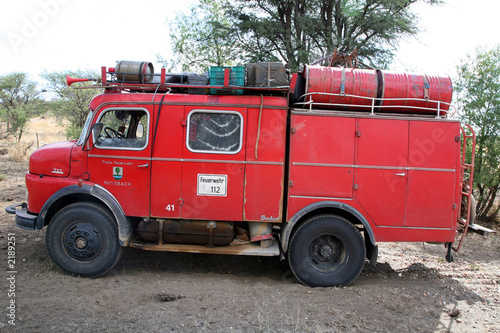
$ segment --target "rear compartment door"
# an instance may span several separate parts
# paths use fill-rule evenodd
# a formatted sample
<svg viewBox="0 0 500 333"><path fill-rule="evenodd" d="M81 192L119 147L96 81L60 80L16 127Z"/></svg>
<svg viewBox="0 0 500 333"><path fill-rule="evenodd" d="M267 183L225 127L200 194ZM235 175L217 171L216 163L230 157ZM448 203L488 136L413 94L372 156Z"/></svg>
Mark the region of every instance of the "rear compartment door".
<svg viewBox="0 0 500 333"><path fill-rule="evenodd" d="M410 121L408 168L408 182L407 195L406 218L405 226L410 227L445 228L451 228L456 218L455 214L458 210L456 199L456 192L457 176L459 172L460 141L455 139L460 137L459 123L452 122Z"/></svg>
<svg viewBox="0 0 500 333"><path fill-rule="evenodd" d="M352 198L353 192L354 166L355 118L313 115L297 115L293 114L291 122L292 132L291 138L290 167L290 186L289 193L292 198L301 198L312 197L329 199L342 198Z"/></svg>
<svg viewBox="0 0 500 333"><path fill-rule="evenodd" d="M357 149L356 197L376 225L381 226L420 228L451 228L456 219L457 205L456 199L459 170L460 143L457 139L460 134L459 123L427 120L359 119L358 128L359 133Z"/></svg>
<svg viewBox="0 0 500 333"><path fill-rule="evenodd" d="M357 139L356 174L356 198L377 226L403 226L405 215L406 190L408 175L407 167L408 151L408 134L409 122L405 120L377 119L358 119Z"/></svg>

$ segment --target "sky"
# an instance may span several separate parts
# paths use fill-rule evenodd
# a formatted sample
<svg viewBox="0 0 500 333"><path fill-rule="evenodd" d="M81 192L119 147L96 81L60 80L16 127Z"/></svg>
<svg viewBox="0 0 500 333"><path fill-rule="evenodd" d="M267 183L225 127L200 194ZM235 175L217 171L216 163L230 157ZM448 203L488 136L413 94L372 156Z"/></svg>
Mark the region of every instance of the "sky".
<svg viewBox="0 0 500 333"><path fill-rule="evenodd" d="M439 6L418 5L417 12L420 18L419 25L423 31L414 39L402 42L397 52L397 56L392 65L393 69L429 74L445 74L452 77L456 75L456 67L462 59L466 58L467 54L474 55L477 47L491 48L500 44L500 2L496 0L446 0L446 4Z"/></svg>
<svg viewBox="0 0 500 333"><path fill-rule="evenodd" d="M150 0L135 1L125 0L87 0L83 1L65 0L1 0L0 5L0 74L16 71L21 71L36 74L42 71L89 69L99 71L102 66L114 67L117 60L131 60L155 62L158 53L167 57L170 52L169 32L166 22L166 18L174 18L176 11L187 11L193 0L172 1Z"/></svg>
<svg viewBox="0 0 500 333"><path fill-rule="evenodd" d="M156 54L160 54L165 58L171 57L169 34L166 19L173 19L178 11L187 11L196 0L144 0L140 1L122 0L88 0L84 1L66 0L2 0L0 4L0 75L16 71L23 71L35 76L44 71L90 69L97 71L103 66L113 67L118 60L156 61ZM456 65L469 54L473 54L477 46L492 47L500 43L500 24L499 20L500 2L495 0L447 0L447 4L437 7L431 7L421 4L415 7L420 18L419 25L422 31L418 36L401 42L391 69L395 70L431 74L444 74L454 77ZM158 73L160 66L155 63L155 68Z"/></svg>

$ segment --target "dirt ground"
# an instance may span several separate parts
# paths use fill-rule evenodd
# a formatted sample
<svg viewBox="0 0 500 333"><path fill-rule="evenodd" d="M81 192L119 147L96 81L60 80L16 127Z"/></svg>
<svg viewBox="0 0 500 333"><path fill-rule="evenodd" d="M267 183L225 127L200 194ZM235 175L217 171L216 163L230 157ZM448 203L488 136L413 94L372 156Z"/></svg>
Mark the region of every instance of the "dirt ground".
<svg viewBox="0 0 500 333"><path fill-rule="evenodd" d="M174 331L197 332L207 331L224 332L500 332L500 238L498 233L487 238L474 234L469 235L460 254L456 255L453 263L444 262L445 248L441 245L414 243L380 244L379 263L373 267L367 263L358 280L349 288L308 288L298 283L286 264L281 264L277 258L268 258L149 252L126 247L120 263L106 276L96 279L76 278L64 275L49 259L44 246L44 231L30 231L16 228L13 216L4 212L3 207L25 200L24 174L27 167L27 162L11 162L4 155L0 159L0 267L0 332L161 332ZM10 273L8 239L15 237L15 274ZM13 313L11 303L13 299L16 305Z"/></svg>

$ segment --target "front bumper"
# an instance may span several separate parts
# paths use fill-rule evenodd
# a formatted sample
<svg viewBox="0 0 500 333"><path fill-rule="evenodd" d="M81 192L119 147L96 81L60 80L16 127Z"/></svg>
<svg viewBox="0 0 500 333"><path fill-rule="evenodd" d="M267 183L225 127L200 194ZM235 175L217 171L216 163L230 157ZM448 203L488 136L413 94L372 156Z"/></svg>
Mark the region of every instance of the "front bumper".
<svg viewBox="0 0 500 333"><path fill-rule="evenodd" d="M10 214L15 214L15 220L17 226L24 229L35 230L36 225L38 216L28 212L26 203L20 203L18 204L14 204L9 206L5 208L5 211Z"/></svg>

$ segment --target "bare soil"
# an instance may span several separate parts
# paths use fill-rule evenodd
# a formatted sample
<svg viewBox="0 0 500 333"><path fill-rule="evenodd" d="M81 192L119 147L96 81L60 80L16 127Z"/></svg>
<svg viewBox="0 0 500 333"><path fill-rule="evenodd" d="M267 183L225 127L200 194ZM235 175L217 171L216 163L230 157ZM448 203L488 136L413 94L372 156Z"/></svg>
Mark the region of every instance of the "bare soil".
<svg viewBox="0 0 500 333"><path fill-rule="evenodd" d="M147 252L126 247L120 263L106 276L96 279L75 278L63 274L49 259L45 251L44 230L38 231L23 230L16 227L13 216L4 212L3 207L25 200L24 174L27 168L27 162L11 162L4 155L0 159L0 261L0 332L163 332L172 331L195 332L203 331L228 332L500 332L500 240L498 233L487 238L474 234L468 235L463 248L452 264L444 261L445 249L443 245L416 243L380 243L379 263L374 267L367 263L359 278L349 288L308 288L298 283L286 263L282 265L276 257L269 258ZM8 262L8 238L12 233L15 238L15 284L11 283ZM12 311L7 308L15 300L15 327L9 323ZM15 288L15 295L8 295L11 287Z"/></svg>

